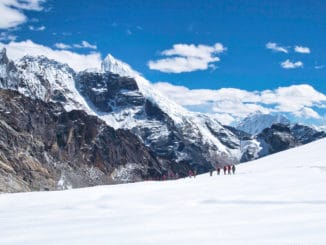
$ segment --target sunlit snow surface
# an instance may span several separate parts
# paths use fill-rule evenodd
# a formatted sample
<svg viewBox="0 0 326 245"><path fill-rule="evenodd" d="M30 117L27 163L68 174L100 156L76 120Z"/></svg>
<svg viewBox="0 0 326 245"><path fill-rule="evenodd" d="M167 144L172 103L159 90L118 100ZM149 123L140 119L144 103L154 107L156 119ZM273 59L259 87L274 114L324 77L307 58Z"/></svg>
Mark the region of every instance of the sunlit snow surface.
<svg viewBox="0 0 326 245"><path fill-rule="evenodd" d="M310 144L270 156L238 166L236 175L211 177L207 174L192 179L188 178L175 181L151 182L89 188L65 191L11 194L0 194L0 244L200 244L325 244L326 238L326 138Z"/></svg>

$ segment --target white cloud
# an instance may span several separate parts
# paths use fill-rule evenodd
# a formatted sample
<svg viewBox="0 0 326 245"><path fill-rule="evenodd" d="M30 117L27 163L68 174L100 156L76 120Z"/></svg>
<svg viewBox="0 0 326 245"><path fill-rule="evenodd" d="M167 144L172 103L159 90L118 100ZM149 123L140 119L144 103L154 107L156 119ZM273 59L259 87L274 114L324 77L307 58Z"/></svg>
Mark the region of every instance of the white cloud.
<svg viewBox="0 0 326 245"><path fill-rule="evenodd" d="M93 45L86 41L82 41L81 44L74 44L73 47L78 48L86 48L93 49L97 49L97 46L95 45Z"/></svg>
<svg viewBox="0 0 326 245"><path fill-rule="evenodd" d="M45 2L45 0L22 0L24 1L18 0L1 0L0 3L0 29L5 29L15 27L27 21L27 17L26 16L23 12L23 10L28 11L40 11L43 9L41 4Z"/></svg>
<svg viewBox="0 0 326 245"><path fill-rule="evenodd" d="M204 89L190 89L186 87L173 85L169 83L161 82L153 85L164 94L173 100L191 110L202 111L213 114L223 123L228 124L235 120L240 119L251 113L258 111L265 113L273 112L290 113L295 116L305 118L311 118L318 119L321 117L312 107L323 108L326 106L326 96L319 92L309 85L295 85L287 87L281 87L274 90L254 91L249 91L232 88L224 88L216 90Z"/></svg>
<svg viewBox="0 0 326 245"><path fill-rule="evenodd" d="M275 108L279 111L286 112L294 112L299 111L305 107L312 107L314 106L321 107L326 105L326 96L323 94L315 90L312 86L305 84L301 85L294 85L287 87L281 87L275 90L266 90L261 92L261 101L266 104L276 104Z"/></svg>
<svg viewBox="0 0 326 245"><path fill-rule="evenodd" d="M97 49L97 46L95 45L93 45L86 41L83 41L79 44L71 44L73 45L62 43L55 43L54 46L59 49L70 49L74 48L81 49Z"/></svg>
<svg viewBox="0 0 326 245"><path fill-rule="evenodd" d="M97 46L95 45L93 45L89 43L86 41L82 41L82 45L86 48L95 49L97 49Z"/></svg>
<svg viewBox="0 0 326 245"><path fill-rule="evenodd" d="M294 51L298 53L306 54L310 54L310 52L311 52L309 47L297 46L295 46Z"/></svg>
<svg viewBox="0 0 326 245"><path fill-rule="evenodd" d="M294 115L298 117L307 118L321 119L321 116L315 111L311 108L305 107L300 110L295 112L294 111Z"/></svg>
<svg viewBox="0 0 326 245"><path fill-rule="evenodd" d="M35 43L30 40L19 42L11 42L7 44L0 43L0 48L6 47L9 58L15 60L20 58L26 55L30 55L34 56L43 55L51 59L53 59L59 62L68 64L72 68L77 71L80 71L85 69L90 68L100 69L101 63L101 55L98 53L80 54L65 50L54 50L48 47Z"/></svg>
<svg viewBox="0 0 326 245"><path fill-rule="evenodd" d="M55 43L54 46L59 49L71 49L72 47L72 46L67 44L61 43Z"/></svg>
<svg viewBox="0 0 326 245"><path fill-rule="evenodd" d="M148 64L149 68L153 70L158 70L162 72L170 73L174 73L189 72L199 70L206 70L209 68L215 68L214 63L220 60L216 55L225 51L226 49L221 43L217 43L212 46L203 45L185 44L175 44L172 49L165 50L160 54L168 57L153 61L149 61Z"/></svg>
<svg viewBox="0 0 326 245"><path fill-rule="evenodd" d="M5 5L6 5L20 9L28 10L32 10L39 11L43 10L42 3L46 2L44 1L46 0L2 0L1 2Z"/></svg>
<svg viewBox="0 0 326 245"><path fill-rule="evenodd" d="M279 52L288 53L288 49L286 47L280 46L276 43L272 42L268 42L266 45L266 48L269 49L273 50L275 52Z"/></svg>
<svg viewBox="0 0 326 245"><path fill-rule="evenodd" d="M37 27L30 25L29 28L30 30L35 31L43 31L47 28L43 25L39 27Z"/></svg>
<svg viewBox="0 0 326 245"><path fill-rule="evenodd" d="M295 62L293 62L288 59L283 62L281 62L281 67L285 69L293 69L303 67L303 62L299 61Z"/></svg>

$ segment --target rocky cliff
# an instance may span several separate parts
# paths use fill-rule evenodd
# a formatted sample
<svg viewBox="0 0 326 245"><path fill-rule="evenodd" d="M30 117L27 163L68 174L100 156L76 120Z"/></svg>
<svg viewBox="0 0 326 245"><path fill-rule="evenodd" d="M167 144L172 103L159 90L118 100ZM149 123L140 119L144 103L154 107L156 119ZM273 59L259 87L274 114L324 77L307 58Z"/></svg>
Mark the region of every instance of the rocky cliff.
<svg viewBox="0 0 326 245"><path fill-rule="evenodd" d="M169 161L158 159L150 149L143 145L139 139L128 131L124 130L115 130L96 117L88 115L84 112L74 110L67 113L59 103L46 103L40 100L35 100L13 91L0 89L0 192L39 190L50 190L116 183L140 180L144 178L163 175L169 168Z"/></svg>

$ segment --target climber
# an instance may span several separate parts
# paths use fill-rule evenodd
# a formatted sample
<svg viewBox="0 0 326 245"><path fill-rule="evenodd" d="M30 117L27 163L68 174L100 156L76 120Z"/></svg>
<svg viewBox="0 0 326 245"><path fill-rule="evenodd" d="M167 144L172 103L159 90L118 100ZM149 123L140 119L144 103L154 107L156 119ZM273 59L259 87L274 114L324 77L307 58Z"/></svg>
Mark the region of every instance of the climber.
<svg viewBox="0 0 326 245"><path fill-rule="evenodd" d="M191 178L193 176L193 172L190 170L189 169L188 176Z"/></svg>
<svg viewBox="0 0 326 245"><path fill-rule="evenodd" d="M220 175L220 168L218 166L217 171L217 175Z"/></svg>
<svg viewBox="0 0 326 245"><path fill-rule="evenodd" d="M236 167L234 166L236 165L232 165L232 171L234 175L235 173Z"/></svg>
<svg viewBox="0 0 326 245"><path fill-rule="evenodd" d="M213 174L213 169L211 169L209 171L211 177Z"/></svg>
<svg viewBox="0 0 326 245"><path fill-rule="evenodd" d="M194 170L193 174L194 172L194 178L195 178L197 174L197 170Z"/></svg>

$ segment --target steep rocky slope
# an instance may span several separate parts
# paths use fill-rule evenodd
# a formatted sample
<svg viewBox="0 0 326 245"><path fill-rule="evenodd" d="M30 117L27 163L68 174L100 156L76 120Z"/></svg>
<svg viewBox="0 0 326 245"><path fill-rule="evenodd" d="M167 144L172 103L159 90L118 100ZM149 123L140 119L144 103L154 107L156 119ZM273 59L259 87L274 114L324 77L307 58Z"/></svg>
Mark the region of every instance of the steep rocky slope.
<svg viewBox="0 0 326 245"><path fill-rule="evenodd" d="M39 190L52 190L64 188L90 186L100 184L118 183L128 181L134 181L149 177L159 176L169 169L169 161L159 160L152 151L145 147L139 139L126 130L115 130L96 117L87 115L84 111L74 111L66 112L60 104L46 103L38 99L34 100L24 96L14 91L0 89L0 192Z"/></svg>

